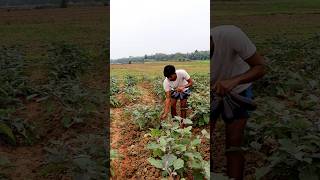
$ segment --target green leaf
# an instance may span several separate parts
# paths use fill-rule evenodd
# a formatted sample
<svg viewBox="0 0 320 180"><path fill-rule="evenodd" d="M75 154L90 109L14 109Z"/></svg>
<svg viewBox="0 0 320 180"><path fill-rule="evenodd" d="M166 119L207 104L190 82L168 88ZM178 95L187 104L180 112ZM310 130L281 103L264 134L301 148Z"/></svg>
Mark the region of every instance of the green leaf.
<svg viewBox="0 0 320 180"><path fill-rule="evenodd" d="M202 173L205 175L206 179L210 180L208 179L210 179L210 161L202 161L202 169L203 169Z"/></svg>
<svg viewBox="0 0 320 180"><path fill-rule="evenodd" d="M49 97L50 96L47 96L40 98L35 101L38 102L39 102L47 100Z"/></svg>
<svg viewBox="0 0 320 180"><path fill-rule="evenodd" d="M260 150L262 145L259 143L255 141L254 141L250 143L250 146L256 150L259 151Z"/></svg>
<svg viewBox="0 0 320 180"><path fill-rule="evenodd" d="M162 152L160 149L157 149L153 150L153 156L156 157L161 157L163 153Z"/></svg>
<svg viewBox="0 0 320 180"><path fill-rule="evenodd" d="M181 159L179 158L175 160L173 164L175 170L177 170L183 167L184 167L184 161Z"/></svg>
<svg viewBox="0 0 320 180"><path fill-rule="evenodd" d="M191 146L196 146L200 144L201 142L201 140L197 138L192 141L191 142Z"/></svg>
<svg viewBox="0 0 320 180"><path fill-rule="evenodd" d="M174 120L176 120L180 122L182 119L181 117L177 116L176 117L175 115Z"/></svg>
<svg viewBox="0 0 320 180"><path fill-rule="evenodd" d="M52 102L48 101L45 106L46 106L46 110L48 113L52 113L54 110L54 104Z"/></svg>
<svg viewBox="0 0 320 180"><path fill-rule="evenodd" d="M202 167L201 162L198 161L200 160L195 160L191 162L191 167L194 169L201 169Z"/></svg>
<svg viewBox="0 0 320 180"><path fill-rule="evenodd" d="M160 146L166 146L167 145L167 141L166 141L165 137L161 137L159 138Z"/></svg>
<svg viewBox="0 0 320 180"><path fill-rule="evenodd" d="M186 124L190 124L190 125L194 123L189 119L183 119L183 123Z"/></svg>
<svg viewBox="0 0 320 180"><path fill-rule="evenodd" d="M298 152L294 154L294 157L298 160L302 161L303 159L304 153L302 152Z"/></svg>
<svg viewBox="0 0 320 180"><path fill-rule="evenodd" d="M196 180L201 180L205 179L203 174L198 171L194 171L196 172L193 172L193 179Z"/></svg>
<svg viewBox="0 0 320 180"><path fill-rule="evenodd" d="M192 160L194 159L194 154L189 152L183 154L188 157Z"/></svg>
<svg viewBox="0 0 320 180"><path fill-rule="evenodd" d="M295 118L296 119L291 119L290 124L290 126L294 128L295 129L304 130L309 129L312 125L312 123L308 120L307 119Z"/></svg>
<svg viewBox="0 0 320 180"><path fill-rule="evenodd" d="M281 146L280 145L280 149L292 154L296 152L296 148L295 143L294 145L290 139L279 139L279 142Z"/></svg>
<svg viewBox="0 0 320 180"><path fill-rule="evenodd" d="M62 123L65 128L70 128L73 124L72 119L69 117L65 116L64 118L63 116Z"/></svg>
<svg viewBox="0 0 320 180"><path fill-rule="evenodd" d="M150 133L152 137L157 137L161 136L161 133L162 131L158 129L151 129L151 132Z"/></svg>
<svg viewBox="0 0 320 180"><path fill-rule="evenodd" d="M188 145L192 142L191 141L189 138L185 138L181 140L180 143L183 144Z"/></svg>
<svg viewBox="0 0 320 180"><path fill-rule="evenodd" d="M303 162L304 161L310 164L312 163L312 158L303 158Z"/></svg>
<svg viewBox="0 0 320 180"><path fill-rule="evenodd" d="M224 174L216 173L212 173L210 177L214 180L229 180L229 178L223 175Z"/></svg>
<svg viewBox="0 0 320 180"><path fill-rule="evenodd" d="M83 119L84 118L76 117L74 119L73 117L73 122L78 123L83 123L84 122Z"/></svg>
<svg viewBox="0 0 320 180"><path fill-rule="evenodd" d="M39 95L37 94L33 94L26 97L27 102L28 101L36 97L37 96Z"/></svg>
<svg viewBox="0 0 320 180"><path fill-rule="evenodd" d="M188 127L183 129L179 129L175 130L177 132L183 135L190 135L191 133L191 131L192 127L190 126Z"/></svg>
<svg viewBox="0 0 320 180"><path fill-rule="evenodd" d="M257 179L258 180L265 176L267 174L271 171L271 168L269 167L264 167L256 169L255 175Z"/></svg>
<svg viewBox="0 0 320 180"><path fill-rule="evenodd" d="M202 156L200 152L194 152L193 154L194 158L199 159L197 160L202 160Z"/></svg>
<svg viewBox="0 0 320 180"><path fill-rule="evenodd" d="M179 145L174 145L173 148L177 150L182 152L186 151L186 146L181 144L177 144Z"/></svg>
<svg viewBox="0 0 320 180"><path fill-rule="evenodd" d="M16 139L10 127L8 126L4 123L0 122L0 134L2 134L8 137L13 144L16 144Z"/></svg>
<svg viewBox="0 0 320 180"><path fill-rule="evenodd" d="M203 136L207 138L208 139L210 139L210 135L204 128L201 132Z"/></svg>
<svg viewBox="0 0 320 180"><path fill-rule="evenodd" d="M319 178L316 170L314 169L310 169L310 168L305 170L300 171L299 175L299 179L302 180L319 180Z"/></svg>
<svg viewBox="0 0 320 180"><path fill-rule="evenodd" d="M147 159L149 163L157 168L162 169L163 167L162 161L161 160L157 160L151 157Z"/></svg>
<svg viewBox="0 0 320 180"><path fill-rule="evenodd" d="M147 148L151 150L160 148L160 145L152 142L153 143L148 144L147 147Z"/></svg>
<svg viewBox="0 0 320 180"><path fill-rule="evenodd" d="M117 150L111 149L110 154L110 159L113 160L118 158L119 156L119 154Z"/></svg>
<svg viewBox="0 0 320 180"><path fill-rule="evenodd" d="M163 156L162 159L166 167L167 168L173 165L174 161L178 158L174 155L172 154L167 154Z"/></svg>

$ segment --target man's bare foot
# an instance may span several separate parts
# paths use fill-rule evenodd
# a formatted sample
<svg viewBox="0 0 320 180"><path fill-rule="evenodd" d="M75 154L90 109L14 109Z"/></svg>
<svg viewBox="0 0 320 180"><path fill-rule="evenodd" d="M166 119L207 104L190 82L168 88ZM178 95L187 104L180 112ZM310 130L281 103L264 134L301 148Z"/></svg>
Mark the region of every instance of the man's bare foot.
<svg viewBox="0 0 320 180"><path fill-rule="evenodd" d="M180 128L184 129L185 128L185 124L183 123L181 123L180 126Z"/></svg>

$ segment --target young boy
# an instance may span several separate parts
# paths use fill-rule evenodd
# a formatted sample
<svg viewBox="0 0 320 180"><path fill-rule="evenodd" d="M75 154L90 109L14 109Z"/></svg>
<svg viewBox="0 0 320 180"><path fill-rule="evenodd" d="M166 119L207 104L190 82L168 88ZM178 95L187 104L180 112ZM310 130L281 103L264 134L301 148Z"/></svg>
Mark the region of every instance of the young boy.
<svg viewBox="0 0 320 180"><path fill-rule="evenodd" d="M210 44L211 50L210 56L211 60L211 85L213 85L211 89L211 98L213 98L212 102L216 101L213 97L223 97L231 91L247 98L252 98L252 94L251 85L252 81L256 80L264 76L265 72L265 65L264 58L257 53L255 46L241 29L235 26L229 25L225 25L223 26L218 26L212 29L211 30ZM222 118L225 122L226 126L226 149L231 151L226 151L227 163L227 176L236 180L243 180L244 162L244 158L243 154L240 150L244 139L244 131L249 115L245 107L239 107L233 111L234 115L231 119L224 116L225 113L223 108L218 108L212 107L211 112L212 132L213 134L216 121L222 113ZM211 144L213 144L215 139L211 136ZM214 163L210 165L212 167Z"/></svg>
<svg viewBox="0 0 320 180"><path fill-rule="evenodd" d="M176 104L179 98L180 99L180 103L181 115L182 118L186 118L187 104L187 100L190 93L189 87L191 87L193 83L193 82L189 75L185 70L181 69L176 70L174 66L172 65L168 65L164 67L164 71L163 72L165 77L166 77L164 81L163 80L163 85L165 92L166 98L165 102L165 106L163 114L161 115L161 119L165 119L167 116L169 112L170 104L171 106L171 113L172 117L177 116L176 105Z"/></svg>

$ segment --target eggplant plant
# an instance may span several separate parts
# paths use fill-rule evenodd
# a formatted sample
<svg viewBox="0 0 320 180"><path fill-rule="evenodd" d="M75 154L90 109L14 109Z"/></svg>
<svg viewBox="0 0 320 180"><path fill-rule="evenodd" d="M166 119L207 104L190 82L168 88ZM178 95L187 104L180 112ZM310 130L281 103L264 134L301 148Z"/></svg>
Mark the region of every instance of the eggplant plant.
<svg viewBox="0 0 320 180"><path fill-rule="evenodd" d="M191 125L192 121L189 119L181 119L180 117L176 117L171 120L167 122L161 122L162 129L151 129L151 132L146 136L151 136L152 140L146 147L152 152L152 157L148 157L148 162L152 165L162 170L162 175L165 177L170 177L172 178L178 175L182 178L188 170L192 170L194 176L200 177L209 180L210 173L209 162L204 160L203 159L201 153L198 152L198 148L201 143L201 137L199 136L193 136L191 132L192 126L189 126L185 128L180 128L181 122L187 125ZM208 138L208 134L204 131L202 131L203 135L202 136Z"/></svg>

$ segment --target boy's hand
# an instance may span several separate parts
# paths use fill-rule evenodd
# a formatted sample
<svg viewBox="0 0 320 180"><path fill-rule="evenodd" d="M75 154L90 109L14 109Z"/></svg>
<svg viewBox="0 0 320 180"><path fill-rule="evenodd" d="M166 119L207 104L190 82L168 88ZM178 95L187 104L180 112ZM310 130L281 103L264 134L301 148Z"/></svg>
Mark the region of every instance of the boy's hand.
<svg viewBox="0 0 320 180"><path fill-rule="evenodd" d="M227 80L224 80L216 82L216 83L213 88L217 94L222 95L224 95L232 90L233 88L239 84L237 79L231 79Z"/></svg>
<svg viewBox="0 0 320 180"><path fill-rule="evenodd" d="M175 91L179 92L183 92L184 88L185 87L179 87L175 89L177 90Z"/></svg>

